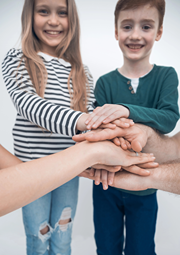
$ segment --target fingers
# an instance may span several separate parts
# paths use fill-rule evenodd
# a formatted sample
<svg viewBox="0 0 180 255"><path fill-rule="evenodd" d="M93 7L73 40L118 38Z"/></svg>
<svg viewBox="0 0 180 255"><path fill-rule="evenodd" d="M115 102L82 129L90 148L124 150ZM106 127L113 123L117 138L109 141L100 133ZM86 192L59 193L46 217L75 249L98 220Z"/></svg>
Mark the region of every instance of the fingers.
<svg viewBox="0 0 180 255"><path fill-rule="evenodd" d="M118 146L122 146L120 147L124 150L128 150L126 149L130 150L131 148L131 143L127 141L127 140L122 137L117 137L113 139L113 143Z"/></svg>
<svg viewBox="0 0 180 255"><path fill-rule="evenodd" d="M109 172L108 175L108 185L112 185L114 181L115 173Z"/></svg>
<svg viewBox="0 0 180 255"><path fill-rule="evenodd" d="M146 163L137 165L142 168L148 169L149 167L149 169L158 167L160 165L156 162L150 162Z"/></svg>
<svg viewBox="0 0 180 255"><path fill-rule="evenodd" d="M108 189L108 185L112 185L114 181L115 173L109 172L103 169L99 170L96 169L95 172L95 177L94 175L95 181L95 185L99 185L101 181L104 190L107 190Z"/></svg>
<svg viewBox="0 0 180 255"><path fill-rule="evenodd" d="M115 129L116 127L116 125L111 123L107 123L109 124L101 124L99 127L99 128L104 129L104 128Z"/></svg>
<svg viewBox="0 0 180 255"><path fill-rule="evenodd" d="M85 123L87 125L87 129L95 129L99 127L102 123L106 124L112 122L112 121L121 117L128 117L129 115L129 110L125 107L121 105L119 105L105 104L105 105L95 110L88 118Z"/></svg>
<svg viewBox="0 0 180 255"><path fill-rule="evenodd" d="M89 171L89 175L92 177L94 177L95 171L95 170L92 166Z"/></svg>
<svg viewBox="0 0 180 255"><path fill-rule="evenodd" d="M117 137L113 139L113 143L118 146L120 146L120 142L118 137Z"/></svg>
<svg viewBox="0 0 180 255"><path fill-rule="evenodd" d="M107 190L108 188L108 171L104 170L101 170L101 179L102 185L104 190Z"/></svg>
<svg viewBox="0 0 180 255"><path fill-rule="evenodd" d="M114 120L112 123L119 127L123 128L127 128L134 125L134 124L133 120L125 118L119 118L121 119Z"/></svg>
<svg viewBox="0 0 180 255"><path fill-rule="evenodd" d="M102 123L104 119L108 117L107 109L104 107L98 107L100 108L96 109L97 110L92 112L94 113L90 114L90 115L86 121L85 124L87 125L87 129L93 129L91 128L95 129L99 127Z"/></svg>
<svg viewBox="0 0 180 255"><path fill-rule="evenodd" d="M128 152L127 150L128 155L127 158L129 160L125 160L125 166L127 166L127 162L128 162L128 166L141 164L144 163L152 162L156 159L155 158L153 154L139 153L137 157L136 153L132 152Z"/></svg>
<svg viewBox="0 0 180 255"><path fill-rule="evenodd" d="M131 143L131 146L133 150L137 152L141 152L143 147L142 147L141 143L137 140L133 140Z"/></svg>
<svg viewBox="0 0 180 255"><path fill-rule="evenodd" d="M128 167L123 167L124 170L125 168L125 170L134 174L142 176L146 176L150 175L150 171L143 169L135 165Z"/></svg>
<svg viewBox="0 0 180 255"><path fill-rule="evenodd" d="M86 134L78 134L80 135L76 135L71 138L76 142L81 142L86 140Z"/></svg>
<svg viewBox="0 0 180 255"><path fill-rule="evenodd" d="M76 142L80 142L85 141L88 135L92 135L92 137L93 137L95 133L98 138L97 133L101 133L100 132L104 130L102 129L96 129L98 130L94 130L86 133L73 136L72 139Z"/></svg>
<svg viewBox="0 0 180 255"><path fill-rule="evenodd" d="M92 168L97 169L103 169L108 171L111 172L115 173L116 172L120 170L121 168L121 166L112 166L100 164L95 164L97 165L93 165ZM90 176L94 176L94 171L93 173L92 171L93 175Z"/></svg>
<svg viewBox="0 0 180 255"><path fill-rule="evenodd" d="M101 170L100 169L96 169L95 172L94 176L95 178L95 184L98 185L100 184L101 176Z"/></svg>
<svg viewBox="0 0 180 255"><path fill-rule="evenodd" d="M92 132L87 133L86 138L87 141L91 141L92 142L107 140L112 139L111 137L113 136L113 130L109 129L102 129L100 132L96 133L90 133Z"/></svg>
<svg viewBox="0 0 180 255"><path fill-rule="evenodd" d="M131 145L127 140L122 137L119 138L120 145L123 150L125 150L129 149L130 150L131 149Z"/></svg>

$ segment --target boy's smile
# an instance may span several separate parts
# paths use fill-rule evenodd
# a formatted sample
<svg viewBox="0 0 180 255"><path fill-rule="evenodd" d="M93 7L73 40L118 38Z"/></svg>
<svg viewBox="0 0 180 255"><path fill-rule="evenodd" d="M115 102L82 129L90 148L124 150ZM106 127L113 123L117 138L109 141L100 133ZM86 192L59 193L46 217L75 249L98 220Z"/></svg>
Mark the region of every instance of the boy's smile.
<svg viewBox="0 0 180 255"><path fill-rule="evenodd" d="M55 52L56 48L60 43L62 40L66 35L68 31L68 16L67 9L66 0L35 0L34 15L34 21L33 25L34 31L40 42L41 46L41 51L50 55L55 56L56 56Z"/></svg>
<svg viewBox="0 0 180 255"><path fill-rule="evenodd" d="M146 5L135 9L131 9L125 10L120 12L117 24L116 25L115 35L123 54L125 61L130 61L149 60L150 54L155 41L160 40L162 33L162 26L159 30L159 17L157 9L155 7L151 7L148 5Z"/></svg>

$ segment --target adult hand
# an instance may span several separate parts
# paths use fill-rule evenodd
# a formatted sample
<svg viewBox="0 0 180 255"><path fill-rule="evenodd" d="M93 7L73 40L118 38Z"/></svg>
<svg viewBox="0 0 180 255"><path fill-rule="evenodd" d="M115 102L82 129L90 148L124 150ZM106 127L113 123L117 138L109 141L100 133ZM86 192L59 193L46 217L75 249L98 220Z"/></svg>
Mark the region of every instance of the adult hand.
<svg viewBox="0 0 180 255"><path fill-rule="evenodd" d="M138 167L151 168L150 170L149 168L150 175L146 176L142 176L131 173L127 171L118 171L115 175L113 180L113 184L110 186L127 190L137 191L141 190L145 190L149 188L153 188L149 184L152 177L151 176L154 170L153 168L157 167L158 166L157 162L155 165L152 161L152 163L148 163L148 164L149 165L143 164ZM84 171L82 175L84 177L93 180L95 180L95 177L90 176L89 172L88 171ZM102 179L99 181L102 182ZM127 168L126 168L127 170L129 169Z"/></svg>
<svg viewBox="0 0 180 255"><path fill-rule="evenodd" d="M134 151L140 152L145 145L146 145L148 137L148 132L150 128L146 126L139 124L135 124L132 126L126 129L118 127L118 120L117 120L113 122L117 125L115 129L111 129L107 128L94 130L87 133L78 135L73 137L73 141L80 142L85 140L90 141L96 141L111 140L117 137L122 137L124 138L131 143L131 146ZM116 141L115 143L117 143L117 142L116 138L114 141Z"/></svg>

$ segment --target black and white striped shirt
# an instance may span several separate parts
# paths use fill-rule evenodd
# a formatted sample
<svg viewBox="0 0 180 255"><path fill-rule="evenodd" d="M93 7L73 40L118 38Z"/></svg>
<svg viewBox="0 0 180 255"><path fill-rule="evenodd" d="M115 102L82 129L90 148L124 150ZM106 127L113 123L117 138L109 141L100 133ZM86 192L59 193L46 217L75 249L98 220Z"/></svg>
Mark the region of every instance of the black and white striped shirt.
<svg viewBox="0 0 180 255"><path fill-rule="evenodd" d="M14 149L15 155L23 161L29 161L35 159L58 152L75 144L71 137L75 134L75 129L78 118L83 114L81 112L70 109L70 97L67 82L68 84L68 77L71 70L71 64L61 59L52 57L43 53L38 53L43 59L48 75L47 83L44 96L44 99L38 96L33 86L28 73L25 67L24 61L20 64L21 59L23 54L21 49L11 49L7 54L2 64L2 71L5 84L17 111L17 115L14 127L13 126ZM93 111L92 103L94 102L93 81L88 69L85 65L84 67L88 80L90 89L90 93L87 107L89 112Z"/></svg>

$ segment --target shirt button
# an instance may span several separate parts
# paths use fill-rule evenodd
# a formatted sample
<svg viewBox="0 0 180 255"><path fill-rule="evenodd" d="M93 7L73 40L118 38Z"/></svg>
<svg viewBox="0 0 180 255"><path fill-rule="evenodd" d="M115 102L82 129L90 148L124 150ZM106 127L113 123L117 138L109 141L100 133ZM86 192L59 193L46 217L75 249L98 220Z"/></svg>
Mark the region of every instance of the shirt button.
<svg viewBox="0 0 180 255"><path fill-rule="evenodd" d="M127 82L128 86L131 82L129 81Z"/></svg>
<svg viewBox="0 0 180 255"><path fill-rule="evenodd" d="M136 93L132 90L131 89L131 94L135 94Z"/></svg>
<svg viewBox="0 0 180 255"><path fill-rule="evenodd" d="M129 90L132 90L133 89L131 85L129 88Z"/></svg>

